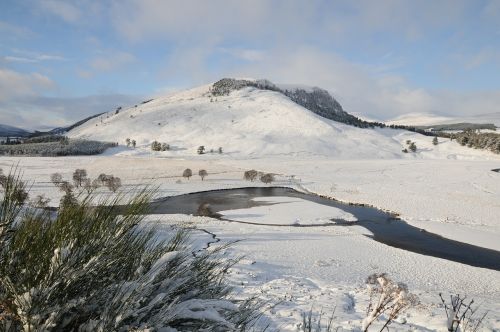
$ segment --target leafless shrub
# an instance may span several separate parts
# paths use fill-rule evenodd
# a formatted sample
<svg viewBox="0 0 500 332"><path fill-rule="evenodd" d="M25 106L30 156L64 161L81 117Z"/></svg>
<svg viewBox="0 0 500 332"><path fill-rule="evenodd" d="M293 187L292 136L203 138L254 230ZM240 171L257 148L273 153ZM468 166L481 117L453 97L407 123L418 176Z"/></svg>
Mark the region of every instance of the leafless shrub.
<svg viewBox="0 0 500 332"><path fill-rule="evenodd" d="M463 332L475 332L479 330L488 312L487 311L482 315L476 314L479 307L473 308L472 306L474 302L473 298L469 303L465 302L466 298L465 296L455 295L450 295L450 302L448 303L445 301L441 293L439 295L443 304L447 317L447 331L454 332L462 331Z"/></svg>

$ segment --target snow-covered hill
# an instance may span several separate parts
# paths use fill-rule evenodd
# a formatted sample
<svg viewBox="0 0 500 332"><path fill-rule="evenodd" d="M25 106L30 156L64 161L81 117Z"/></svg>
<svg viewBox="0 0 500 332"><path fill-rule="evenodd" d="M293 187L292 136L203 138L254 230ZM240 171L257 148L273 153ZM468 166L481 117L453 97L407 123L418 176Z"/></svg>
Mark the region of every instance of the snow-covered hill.
<svg viewBox="0 0 500 332"><path fill-rule="evenodd" d="M198 146L203 145L208 150L222 148L225 154L236 157L241 156L286 155L318 155L346 159L375 159L412 158L424 156L443 157L482 152L475 152L446 141L436 147L431 144L431 138L405 131L388 129L363 129L333 121L317 114L299 105L282 92L245 86L235 90L231 89L222 93L214 93L212 84L165 96L115 112L106 113L75 128L67 134L71 137L90 138L100 140L124 143L127 138L136 140L139 151L148 151L152 140L169 143L173 150L164 153L165 155L186 154L195 154ZM417 146L422 147L420 154L405 154L401 152L407 139L417 141Z"/></svg>

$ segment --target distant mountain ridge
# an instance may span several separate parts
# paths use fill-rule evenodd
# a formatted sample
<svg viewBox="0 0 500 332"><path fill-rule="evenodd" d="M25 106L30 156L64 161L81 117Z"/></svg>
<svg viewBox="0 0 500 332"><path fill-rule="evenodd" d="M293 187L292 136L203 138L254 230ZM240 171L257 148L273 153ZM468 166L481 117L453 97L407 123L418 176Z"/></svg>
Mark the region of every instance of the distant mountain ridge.
<svg viewBox="0 0 500 332"><path fill-rule="evenodd" d="M30 135L31 134L29 131L16 127L8 125L0 124L0 137L26 137Z"/></svg>

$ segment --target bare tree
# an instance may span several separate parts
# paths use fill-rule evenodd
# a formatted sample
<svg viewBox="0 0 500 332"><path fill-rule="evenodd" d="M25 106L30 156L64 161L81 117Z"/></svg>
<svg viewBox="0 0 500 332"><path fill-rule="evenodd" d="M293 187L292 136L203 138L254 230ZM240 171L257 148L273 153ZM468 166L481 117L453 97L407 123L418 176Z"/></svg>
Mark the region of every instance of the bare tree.
<svg viewBox="0 0 500 332"><path fill-rule="evenodd" d="M120 177L110 176L105 183L105 184L109 190L111 190L114 194L122 185Z"/></svg>
<svg viewBox="0 0 500 332"><path fill-rule="evenodd" d="M266 184L272 183L275 180L273 174L269 173L265 174L263 174L260 178L261 182L262 182Z"/></svg>
<svg viewBox="0 0 500 332"><path fill-rule="evenodd" d="M200 169L198 173L202 180L202 182L207 175L208 177L208 174L206 170L202 169L201 171Z"/></svg>
<svg viewBox="0 0 500 332"><path fill-rule="evenodd" d="M257 178L258 174L259 173L255 170L244 171L244 179L252 182Z"/></svg>
<svg viewBox="0 0 500 332"><path fill-rule="evenodd" d="M189 179L192 175L192 170L188 168L183 171L183 175L181 175L185 178L188 178L189 181Z"/></svg>
<svg viewBox="0 0 500 332"><path fill-rule="evenodd" d="M106 181L112 176L108 175L107 175L103 173L99 174L99 175L96 180L100 182L102 184L100 185L105 185Z"/></svg>
<svg viewBox="0 0 500 332"><path fill-rule="evenodd" d="M59 173L53 173L50 178L52 183L56 186L59 186L62 181L62 175Z"/></svg>
<svg viewBox="0 0 500 332"><path fill-rule="evenodd" d="M76 169L73 174L73 180L76 187L81 187L87 177L87 171L84 169Z"/></svg>
<svg viewBox="0 0 500 332"><path fill-rule="evenodd" d="M203 146L199 146L197 150L197 153L200 154L200 155L205 153L205 147Z"/></svg>
<svg viewBox="0 0 500 332"><path fill-rule="evenodd" d="M83 187L87 192L89 194L99 187L99 181L88 179L90 178L86 178L83 183Z"/></svg>

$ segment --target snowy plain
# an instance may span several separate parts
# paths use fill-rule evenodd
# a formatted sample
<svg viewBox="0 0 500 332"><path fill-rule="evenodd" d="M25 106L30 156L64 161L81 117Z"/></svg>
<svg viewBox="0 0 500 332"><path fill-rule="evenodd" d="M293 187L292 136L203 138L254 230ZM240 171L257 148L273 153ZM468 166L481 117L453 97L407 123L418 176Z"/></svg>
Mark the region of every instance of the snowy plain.
<svg viewBox="0 0 500 332"><path fill-rule="evenodd" d="M275 186L285 186L347 202L365 204L396 213L405 221L415 226L448 238L500 251L500 173L490 171L500 167L500 156L486 151L470 149L444 139L434 146L431 138L405 131L386 129L359 129L319 117L276 92L245 89L210 100L207 86L167 96L94 119L70 132L69 136L118 142L122 145L99 156L47 158L1 157L0 166L5 170L17 163L24 172L24 178L33 180L32 195L43 194L52 199L50 205L57 205L61 195L50 182L50 174L59 171L68 181L76 168L85 168L92 179L105 172L120 177L126 190L149 184L158 187L157 197L162 197L200 191L266 185L243 180L243 171L251 169L276 174ZM345 330L358 330L366 309L368 297L363 281L372 273L388 272L394 280L407 283L411 292L419 296L421 303L407 312L392 326L392 330L443 331L446 317L438 296L439 292L464 294L480 303L482 309L489 311L484 330L500 330L500 272L466 265L397 249L374 241L367 237L368 231L359 226L313 227L294 227L295 223L306 224L337 217L353 218L343 212L295 198L271 198L275 205L222 212L231 219L269 224L264 226L235 223L204 217L181 215L148 216L148 223L167 231L171 225L178 223L211 232L223 243L238 240L228 251L227 255L246 257L231 270L231 278L240 296L256 295L278 305L266 312L264 317L273 329L296 332L302 313L311 309L329 315L335 308L335 322ZM152 140L170 143L172 150L152 153L149 146ZM224 153L195 154L199 144L209 149L223 147ZM408 139L417 143L417 153L401 153ZM210 241L205 232L193 231L193 242ZM136 139L138 146L134 149L123 146L126 138ZM184 168L192 168L194 175L189 181L181 176ZM199 169L207 170L208 176L203 182L196 174ZM272 224L290 224L288 228Z"/></svg>

